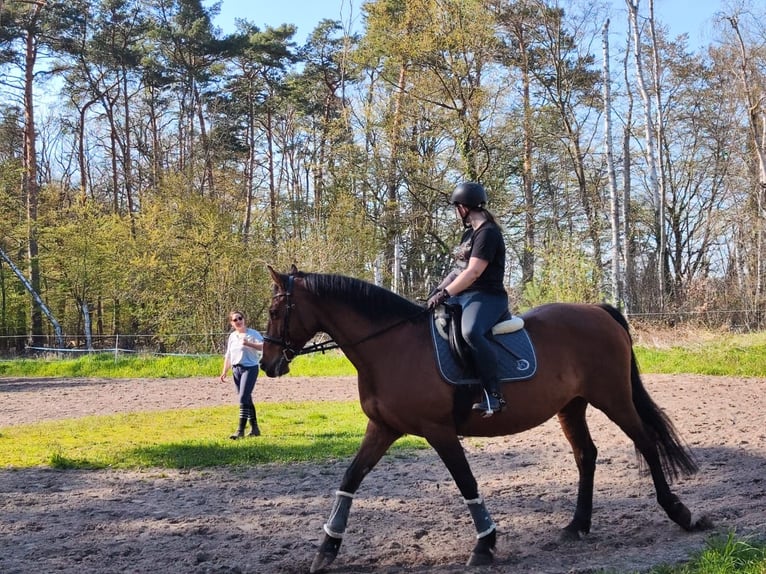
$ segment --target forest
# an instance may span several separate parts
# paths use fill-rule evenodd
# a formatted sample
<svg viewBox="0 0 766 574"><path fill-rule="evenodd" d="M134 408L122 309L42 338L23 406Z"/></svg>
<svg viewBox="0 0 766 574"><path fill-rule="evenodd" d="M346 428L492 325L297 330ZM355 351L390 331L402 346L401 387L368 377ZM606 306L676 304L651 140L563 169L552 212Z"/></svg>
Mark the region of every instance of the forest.
<svg viewBox="0 0 766 574"><path fill-rule="evenodd" d="M363 277L413 300L422 300L451 266L452 250L463 230L447 200L458 181L481 181L489 192L489 208L503 228L508 248L506 278L514 313L550 301L611 302L632 318L740 330L761 329L766 265L766 8L760 0L723 1L708 45L692 47L686 34L674 37L654 14L654 0L593 1L569 0L369 0L358 5L358 25L326 18L298 44L295 24L259 27L246 13L226 34L212 23L220 5L193 0L0 0L0 352L11 354L38 347L86 349L117 346L161 352L218 352L231 308L246 312L251 326L264 329L272 290L266 266Z"/></svg>

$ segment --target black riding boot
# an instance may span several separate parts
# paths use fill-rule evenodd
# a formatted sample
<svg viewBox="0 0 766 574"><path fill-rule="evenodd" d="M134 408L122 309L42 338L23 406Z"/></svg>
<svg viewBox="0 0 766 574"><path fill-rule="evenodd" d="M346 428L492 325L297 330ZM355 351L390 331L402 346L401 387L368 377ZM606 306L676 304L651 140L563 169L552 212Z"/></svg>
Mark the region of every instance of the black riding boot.
<svg viewBox="0 0 766 574"><path fill-rule="evenodd" d="M246 424L248 419L247 415L247 411L246 407L240 406L240 415L239 419L238 430L228 438L236 440L244 437L244 433Z"/></svg>
<svg viewBox="0 0 766 574"><path fill-rule="evenodd" d="M473 404L472 409L474 410L483 412L483 416L486 417L492 416L495 412L499 412L505 409L507 404L500 391L498 382L495 380L489 383L486 383L482 386L484 391L482 400L478 403Z"/></svg>
<svg viewBox="0 0 766 574"><path fill-rule="evenodd" d="M257 419L256 412L254 405L249 407L249 418L251 426L251 431L248 436L254 437L256 436L260 436L260 432Z"/></svg>

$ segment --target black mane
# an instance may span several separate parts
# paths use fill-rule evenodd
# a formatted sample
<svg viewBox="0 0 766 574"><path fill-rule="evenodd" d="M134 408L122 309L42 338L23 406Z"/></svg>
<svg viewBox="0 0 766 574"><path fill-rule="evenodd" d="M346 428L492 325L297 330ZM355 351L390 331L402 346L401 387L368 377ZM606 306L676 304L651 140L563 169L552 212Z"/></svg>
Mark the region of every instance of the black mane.
<svg viewBox="0 0 766 574"><path fill-rule="evenodd" d="M341 275L306 273L302 274L308 291L316 296L341 301L349 306L353 310L374 320L390 319L394 316L413 320L425 315L425 308L389 290L362 280Z"/></svg>

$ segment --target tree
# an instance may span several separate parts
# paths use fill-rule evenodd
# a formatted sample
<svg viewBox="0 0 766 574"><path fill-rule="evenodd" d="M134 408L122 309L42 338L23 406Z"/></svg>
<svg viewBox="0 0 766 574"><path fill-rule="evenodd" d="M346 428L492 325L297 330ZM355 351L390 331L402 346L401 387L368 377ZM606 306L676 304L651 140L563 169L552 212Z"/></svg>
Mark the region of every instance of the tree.
<svg viewBox="0 0 766 574"><path fill-rule="evenodd" d="M609 185L611 238L612 238L611 289L612 304L618 308L622 308L624 299L622 268L620 264L622 257L621 241L620 204L618 192L613 146L612 109L613 101L612 102L611 84L609 38L609 18L603 25L602 43L603 49L603 69L602 76L604 112L605 152Z"/></svg>
<svg viewBox="0 0 766 574"><path fill-rule="evenodd" d="M533 131L533 111L531 94L532 62L532 33L537 24L537 3L516 2L506 7L504 3L497 7L499 23L507 37L504 53L504 64L518 68L521 80L521 94L523 117L523 165L521 174L524 202L523 212L524 216L524 242L521 260L521 284L523 288L533 280L535 273L535 255L537 239L537 226L534 190L533 150L535 137Z"/></svg>
<svg viewBox="0 0 766 574"><path fill-rule="evenodd" d="M178 168L187 176L187 185L201 194L215 194L214 172L212 162L213 152L208 135L208 126L206 117L204 92L216 77L216 65L221 64L229 47L228 42L220 40L216 35L210 20L216 8L206 9L200 0L147 0L152 10L154 26L148 32L155 41L157 49L157 61L151 64L154 70L163 70L165 86L173 85L179 98L177 124L178 140L182 145ZM198 163L202 166L200 174L197 169Z"/></svg>
<svg viewBox="0 0 766 574"><path fill-rule="evenodd" d="M355 76L350 64L349 53L356 38L339 35L342 30L340 22L324 19L314 30L299 55L304 64L302 71L290 80L291 95L299 111L308 123L306 127L309 141L303 151L308 155L313 190L315 217L321 220L325 207L324 195L331 182L329 176L336 175L332 166L340 160L339 154L335 152L335 147L349 144L353 138L350 128L348 102L345 96L347 86L355 81Z"/></svg>
<svg viewBox="0 0 766 574"><path fill-rule="evenodd" d="M380 127L385 137L374 142L381 195L379 204L385 278L389 283L399 276L397 247L409 243L408 235L412 229L406 222L422 215L424 207L434 211L435 201L440 198L444 207L444 196L458 179L484 179L490 177L493 147L488 135L492 122L483 121L501 96L502 86L487 79L493 77L497 40L494 34L494 17L479 0L436 3L428 0L383 0L366 4L367 30L361 41L358 57L363 66L374 66L379 70L372 96L381 98L378 102L372 100L366 104L384 110ZM415 165L406 158L420 156L417 172L405 172L403 168ZM420 252L407 255L410 260L430 256ZM440 246L442 262L449 253L445 246ZM433 154L435 144L440 153Z"/></svg>
<svg viewBox="0 0 766 574"><path fill-rule="evenodd" d="M756 254L755 272L756 276L755 293L758 300L762 298L764 290L764 265L763 261L764 239L764 227L763 216L766 203L766 133L763 128L766 124L766 107L764 103L764 91L763 87L764 79L759 71L760 67L755 64L754 54L750 53L744 41L739 16L735 14L726 17L734 33L740 58L739 65L739 80L741 84L746 104L749 133L752 153L757 170L757 186L754 191Z"/></svg>
<svg viewBox="0 0 766 574"><path fill-rule="evenodd" d="M277 167L276 130L279 112L287 95L286 75L288 67L295 61L294 44L292 40L296 31L294 26L282 26L276 29L271 28L261 31L258 27L244 21L239 21L237 35L231 39L234 75L230 77L227 87L231 95L219 108L225 116L223 125L231 126L239 147L247 154L244 169L244 187L245 197L243 229L243 239L249 240L256 200L257 182L261 178L266 181L268 195L266 204L268 208L272 255L278 245L278 234L281 229L279 191L277 185Z"/></svg>
<svg viewBox="0 0 766 574"><path fill-rule="evenodd" d="M38 211L39 193L37 141L35 114L34 82L41 50L52 54L59 50L64 50L71 42L72 37L77 35L82 23L81 19L82 7L79 2L64 3L41 0L9 0L0 10L0 17L5 24L0 46L4 60L16 65L21 71L22 80L20 88L23 94L24 125L24 171L21 185L26 199L27 217L27 254L28 276L32 293L39 293L41 287L38 254ZM34 345L40 344L43 336L41 311L38 304L31 308L31 323L30 342Z"/></svg>
<svg viewBox="0 0 766 574"><path fill-rule="evenodd" d="M634 59L636 71L636 79L644 108L645 130L645 156L648 164L649 180L649 186L653 203L655 236L657 240L657 296L660 309L664 308L665 289L665 237L664 216L665 198L661 195L662 184L659 178L657 165L658 159L656 147L656 129L654 117L654 108L652 104L650 88L647 84L644 69L640 29L638 19L639 0L626 0L629 11L630 26L633 38Z"/></svg>
<svg viewBox="0 0 766 574"><path fill-rule="evenodd" d="M589 173L588 156L594 151L589 148L589 133L594 127L589 125L591 113L601 111L601 101L598 96L601 78L595 66L593 55L581 48L583 42L578 42L574 30L586 30L585 21L576 22L574 16L566 20L563 10L541 6L539 10L540 25L534 29L533 59L534 65L530 70L544 94L543 107L551 106L556 112L554 137L563 143L565 156L575 176L581 210L585 218L585 231L583 235L589 239L594 265L594 289L598 292L603 265L601 244L603 209L600 191L601 174L600 162L596 162L593 173Z"/></svg>

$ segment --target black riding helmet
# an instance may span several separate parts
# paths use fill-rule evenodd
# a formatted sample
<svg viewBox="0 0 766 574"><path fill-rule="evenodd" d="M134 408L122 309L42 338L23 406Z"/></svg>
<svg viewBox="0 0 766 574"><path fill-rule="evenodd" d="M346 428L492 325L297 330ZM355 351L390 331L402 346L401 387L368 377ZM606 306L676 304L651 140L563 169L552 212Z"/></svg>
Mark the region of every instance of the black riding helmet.
<svg viewBox="0 0 766 574"><path fill-rule="evenodd" d="M457 185L451 196L450 204L462 204L472 209L483 208L488 200L486 190L481 184L474 182L464 182Z"/></svg>

